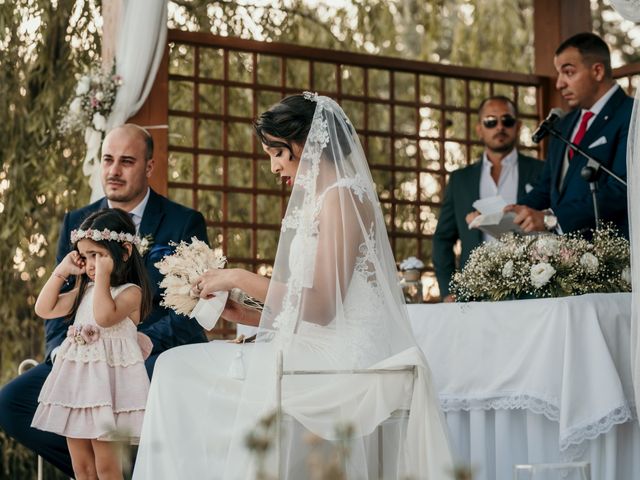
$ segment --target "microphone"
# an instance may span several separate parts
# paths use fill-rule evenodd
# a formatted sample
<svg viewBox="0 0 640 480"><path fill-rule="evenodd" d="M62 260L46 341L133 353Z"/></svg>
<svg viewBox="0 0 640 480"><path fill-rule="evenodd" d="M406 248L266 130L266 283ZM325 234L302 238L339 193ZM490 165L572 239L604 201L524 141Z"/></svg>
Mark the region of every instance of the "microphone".
<svg viewBox="0 0 640 480"><path fill-rule="evenodd" d="M544 120L532 134L532 141L537 144L549 133L549 130L555 122L565 116L566 113L560 108L553 108Z"/></svg>

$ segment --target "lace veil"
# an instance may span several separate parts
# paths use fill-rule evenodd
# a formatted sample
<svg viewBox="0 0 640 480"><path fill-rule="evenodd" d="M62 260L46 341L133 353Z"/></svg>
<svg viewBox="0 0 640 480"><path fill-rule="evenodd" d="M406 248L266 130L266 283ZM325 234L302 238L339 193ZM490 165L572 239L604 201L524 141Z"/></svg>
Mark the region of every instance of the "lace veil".
<svg viewBox="0 0 640 480"><path fill-rule="evenodd" d="M278 351L282 351L285 370L340 370L417 365L416 375L307 375L285 376L282 383L282 404L284 412L281 459L284 464L283 477L304 478L309 476L305 464L316 443L305 441L306 433L312 432L324 448L331 448L336 437L336 427L347 424L354 434L346 470L358 478L378 478L378 458L395 472L384 477L443 478L451 463L450 451L427 364L413 338L381 209L363 150L355 130L340 106L329 98L305 92L306 99L317 104L282 226L270 285L255 345L245 351L246 375L232 442L226 464L224 478L255 478L256 470L262 468L274 476L277 461L273 448L262 464L244 446L246 434L275 409L276 357ZM395 411L411 406L411 414L403 426L388 428L374 438L375 428Z"/></svg>

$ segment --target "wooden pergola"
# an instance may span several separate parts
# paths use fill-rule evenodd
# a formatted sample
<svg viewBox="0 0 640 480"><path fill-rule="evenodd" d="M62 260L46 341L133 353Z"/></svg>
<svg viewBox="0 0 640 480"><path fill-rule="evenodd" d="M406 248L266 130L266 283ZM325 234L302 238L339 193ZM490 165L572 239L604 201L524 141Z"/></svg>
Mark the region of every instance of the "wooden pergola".
<svg viewBox="0 0 640 480"><path fill-rule="evenodd" d="M592 20L589 0L533 0L534 10L534 74L540 76L548 78L548 87L543 89L545 93L544 97L539 99L541 111L545 112L552 106L562 106L563 101L553 86L554 79L556 74L552 61L554 51L562 40L574 34L584 31L592 31ZM129 121L143 125L157 125L166 120L168 79L164 78L157 78L153 90L141 110ZM151 181L153 187L165 194L167 193L167 169L166 154L168 146L168 135L166 130L153 130L153 135L160 158ZM167 71L167 65L162 65L160 71Z"/></svg>
<svg viewBox="0 0 640 480"><path fill-rule="evenodd" d="M146 104L130 121L143 125L171 125L171 138L167 128L151 130L156 146L156 165L150 184L161 194L204 212L210 238L223 249L231 263L257 271L268 267L273 260L269 245L280 230L279 217L264 213L264 204L280 205L280 214L284 214L288 192L265 181L269 168L249 126L260 110L287 95L309 89L335 98L352 118L359 133L379 192L394 255L400 259L409 254L431 258L431 239L449 172L475 160L482 147L472 131L477 118L478 99L490 94L506 94L519 104L521 119L531 132L551 107L567 107L555 89L554 51L563 40L574 34L592 30L590 0L534 0L534 73L530 74L440 64L272 42L263 42L170 29L165 54ZM419 146L408 164L399 145L416 147L422 142L433 144L435 149L426 155ZM189 92L187 104L173 104L171 92L180 86ZM528 141L519 146L523 151L543 158L545 145L538 146ZM279 72L267 79L260 72L264 61L280 64ZM613 71L617 78L640 74L638 64ZM433 128L425 133L420 128L423 111L427 111ZM188 52L187 69L175 70L175 62L180 62L180 51ZM249 109L238 112L238 91L248 100ZM344 80L356 72L362 82L355 89ZM422 278L425 285L436 285L431 266ZM290 67L300 71L304 80L292 82L288 75ZM399 117L409 113L409 131L397 125ZM382 97L374 78L382 72L385 76ZM376 141L386 145L382 160L376 157ZM232 165L243 164L243 180L239 182ZM248 68L240 78L232 65L236 66L244 62ZM216 55L215 73L205 60ZM414 192L408 194L400 188L412 182ZM465 158L451 158L451 145ZM438 295L427 289L425 298L432 299ZM408 90L397 89L402 82ZM224 325L222 333L232 333ZM318 78L321 70L325 71L323 79ZM178 172L176 165L187 168ZM457 90L456 100L450 93Z"/></svg>

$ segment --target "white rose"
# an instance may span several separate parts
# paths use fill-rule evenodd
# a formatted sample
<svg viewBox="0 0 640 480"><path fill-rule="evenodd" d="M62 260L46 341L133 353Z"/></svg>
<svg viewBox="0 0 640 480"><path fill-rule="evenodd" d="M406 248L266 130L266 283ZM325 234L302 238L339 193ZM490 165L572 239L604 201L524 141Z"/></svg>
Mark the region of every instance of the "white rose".
<svg viewBox="0 0 640 480"><path fill-rule="evenodd" d="M93 230L91 235L91 239L95 241L101 241L102 239L102 234L101 232L97 230Z"/></svg>
<svg viewBox="0 0 640 480"><path fill-rule="evenodd" d="M556 271L549 263L542 262L532 266L530 270L530 278L532 283L534 287L539 288L547 284Z"/></svg>
<svg viewBox="0 0 640 480"><path fill-rule="evenodd" d="M95 113L93 117L93 121L92 122L95 129L99 131L105 131L106 129L106 120L104 116L99 113Z"/></svg>
<svg viewBox="0 0 640 480"><path fill-rule="evenodd" d="M560 242L552 235L542 235L536 242L536 248L541 255L547 256L551 256L557 254L559 250L560 246Z"/></svg>
<svg viewBox="0 0 640 480"><path fill-rule="evenodd" d="M622 271L621 274L622 280L629 284L631 284L631 274L630 269L627 265Z"/></svg>
<svg viewBox="0 0 640 480"><path fill-rule="evenodd" d="M110 240L115 241L119 240L118 239L118 232L112 231L110 233Z"/></svg>
<svg viewBox="0 0 640 480"><path fill-rule="evenodd" d="M104 99L104 93L102 91L98 91L97 93L96 91L95 98L96 100L101 101Z"/></svg>
<svg viewBox="0 0 640 480"><path fill-rule="evenodd" d="M508 260L503 267L502 272L502 276L505 278L510 278L513 274L513 267L514 265L512 260Z"/></svg>
<svg viewBox="0 0 640 480"><path fill-rule="evenodd" d="M79 114L81 111L82 106L82 102L81 98L77 97L71 102L69 109L70 112L74 114Z"/></svg>
<svg viewBox="0 0 640 480"><path fill-rule="evenodd" d="M85 94L89 92L90 86L90 79L89 77L85 75L80 78L76 87L76 95L80 96Z"/></svg>
<svg viewBox="0 0 640 480"><path fill-rule="evenodd" d="M586 251L581 257L579 261L580 265L585 268L586 272L593 273L597 272L599 266L599 262L596 256Z"/></svg>

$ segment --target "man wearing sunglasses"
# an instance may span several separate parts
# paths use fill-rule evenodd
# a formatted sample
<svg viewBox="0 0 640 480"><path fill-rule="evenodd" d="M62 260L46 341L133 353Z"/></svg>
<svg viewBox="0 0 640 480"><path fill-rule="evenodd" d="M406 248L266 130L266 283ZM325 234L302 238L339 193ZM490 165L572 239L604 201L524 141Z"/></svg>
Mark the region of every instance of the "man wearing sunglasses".
<svg viewBox="0 0 640 480"><path fill-rule="evenodd" d="M468 225L478 214L471 205L478 199L500 195L509 203L521 200L543 169L543 162L518 153L516 146L520 125L517 119L517 108L509 98L502 96L493 96L482 101L478 111L479 121L476 127L476 133L484 145L484 152L480 161L452 173L449 180L435 233L433 239L433 262L442 300L447 301L455 300L449 293L449 284L456 269L455 245L459 239L461 243L460 268L464 266L471 251L485 240L491 240L489 236L476 229L469 229Z"/></svg>
<svg viewBox="0 0 640 480"><path fill-rule="evenodd" d="M579 145L582 149L622 178L626 178L626 160L627 138L633 102L615 82L612 76L609 48L601 38L591 33L581 33L570 38L561 44L555 52L554 64L558 74L556 86L567 103L573 110L553 126L564 137ZM533 190L517 205L509 205L504 211L516 211L515 221L527 232L544 231L564 232L588 231L596 226L592 197L588 182L582 179L580 173L587 161L582 155L576 154L555 138L551 138L543 174ZM614 224L624 236L628 236L627 202L626 188L605 174L601 174L597 182L598 188L597 196L601 219Z"/></svg>

